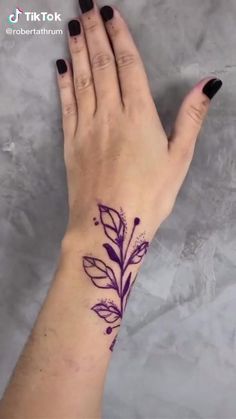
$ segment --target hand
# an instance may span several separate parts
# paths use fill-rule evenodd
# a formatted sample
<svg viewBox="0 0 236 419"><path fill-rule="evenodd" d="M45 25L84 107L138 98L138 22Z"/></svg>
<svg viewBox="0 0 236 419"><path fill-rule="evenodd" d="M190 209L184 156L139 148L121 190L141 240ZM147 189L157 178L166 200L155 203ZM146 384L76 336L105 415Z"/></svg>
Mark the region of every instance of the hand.
<svg viewBox="0 0 236 419"><path fill-rule="evenodd" d="M191 162L197 138L212 97L220 89L222 82L216 79L205 79L194 88L184 100L175 123L171 137L167 138L158 115L151 95L147 78L142 61L126 24L118 11L108 6L101 9L101 16L97 6L90 1L81 1L82 15L81 19L70 22L69 46L72 59L73 73L69 63L62 60L58 60L58 79L62 104L65 158L68 180L69 202L70 213L68 231L65 237L76 237L78 231L91 225L91 218L94 214L95 205L99 202L117 209L124 208L128 218L137 215L141 217L146 229L146 235L152 238L157 228L170 214Z"/></svg>

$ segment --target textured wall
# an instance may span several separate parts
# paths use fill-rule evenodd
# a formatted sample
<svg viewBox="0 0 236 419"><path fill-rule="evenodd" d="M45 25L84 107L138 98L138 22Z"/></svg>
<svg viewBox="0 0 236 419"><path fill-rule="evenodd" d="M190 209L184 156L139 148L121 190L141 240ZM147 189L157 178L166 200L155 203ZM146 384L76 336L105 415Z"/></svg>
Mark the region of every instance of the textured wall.
<svg viewBox="0 0 236 419"><path fill-rule="evenodd" d="M235 24L236 0L121 0L116 3L126 15L145 61L158 108L168 130L177 108L188 88L203 76L214 73L223 78L225 87L215 100L198 145L192 168L180 195L174 212L159 232L154 242L130 302L124 324L109 373L104 404L104 419L236 419L236 326L235 322L236 302L236 144L235 140L236 126L235 104L236 86L235 70L236 66L235 52L236 38ZM67 214L65 176L62 155L62 135L54 63L58 57L67 55L65 36L6 36L7 17L17 5L13 0L1 1L0 55L0 287L0 389L3 390L41 305L53 275ZM78 13L75 1L49 0L27 1L18 4L25 10L44 11L57 11L63 13L63 24L31 24L26 27L66 28L66 22Z"/></svg>

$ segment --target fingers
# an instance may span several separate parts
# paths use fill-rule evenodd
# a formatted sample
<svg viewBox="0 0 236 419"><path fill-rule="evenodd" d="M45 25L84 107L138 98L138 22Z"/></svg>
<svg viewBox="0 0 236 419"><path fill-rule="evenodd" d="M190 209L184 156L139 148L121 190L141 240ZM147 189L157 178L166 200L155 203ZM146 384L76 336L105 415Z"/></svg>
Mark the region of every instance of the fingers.
<svg viewBox="0 0 236 419"><path fill-rule="evenodd" d="M75 19L69 22L68 26L69 32L69 46L72 59L73 70L74 84L75 93L78 105L78 110L81 118L87 118L91 117L94 113L96 109L96 99L94 86L92 74L90 66L89 57L83 30L82 26L79 21Z"/></svg>
<svg viewBox="0 0 236 419"><path fill-rule="evenodd" d="M66 138L72 138L75 133L77 125L77 106L76 102L74 89L73 80L71 69L69 63L61 59L56 61L58 73L57 75L62 108L63 128Z"/></svg>
<svg viewBox="0 0 236 419"><path fill-rule="evenodd" d="M186 157L190 164L196 142L196 141L209 108L211 100L222 86L222 81L217 79L208 78L200 82L186 97L180 109L169 144L170 152L177 157Z"/></svg>
<svg viewBox="0 0 236 419"><path fill-rule="evenodd" d="M106 102L110 106L121 104L121 100L119 84L114 56L100 13L95 3L90 0L80 0L80 4L82 12L81 20L83 25L93 77L97 102L97 108L102 103Z"/></svg>
<svg viewBox="0 0 236 419"><path fill-rule="evenodd" d="M141 104L146 103L151 97L149 85L143 64L137 49L127 26L118 11L108 6L103 7L100 13L96 4L93 0L79 0L80 5L82 12L80 23L77 19L69 22L69 44L73 65L75 94L77 99L79 114L81 118L93 115L99 107L102 109L109 109L114 106Z"/></svg>
<svg viewBox="0 0 236 419"><path fill-rule="evenodd" d="M116 9L112 9L110 6L106 6L101 9L101 13L105 22L106 28L111 41L115 57L118 73L121 91L124 104L135 101L142 100L146 97L150 98L150 92L149 85L145 70L139 53L129 30L124 20Z"/></svg>

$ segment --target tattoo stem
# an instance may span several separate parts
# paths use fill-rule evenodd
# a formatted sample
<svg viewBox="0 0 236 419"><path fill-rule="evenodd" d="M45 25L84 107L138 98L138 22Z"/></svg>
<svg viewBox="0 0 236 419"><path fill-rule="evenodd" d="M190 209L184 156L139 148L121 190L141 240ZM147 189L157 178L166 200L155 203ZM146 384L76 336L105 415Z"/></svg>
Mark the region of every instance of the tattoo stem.
<svg viewBox="0 0 236 419"><path fill-rule="evenodd" d="M137 223L136 225L134 221L132 232L125 252L124 262L126 260L127 254L131 243L133 238Z"/></svg>
<svg viewBox="0 0 236 419"><path fill-rule="evenodd" d="M124 253L123 250L124 241L122 242L122 246L120 247L121 267L121 275L120 279L121 285L121 318L123 318L124 306L123 286L123 280L125 272L129 265L129 259L126 261L129 248L131 244L134 234L136 228L140 223L140 219L136 217L134 220L132 231L125 251Z"/></svg>
<svg viewBox="0 0 236 419"><path fill-rule="evenodd" d="M121 314L121 320L123 317L123 309L124 311L123 304L123 285L124 267L124 261L123 248L124 242L123 240L122 245L120 248L121 267L120 280L120 290L121 306L121 310L120 308Z"/></svg>

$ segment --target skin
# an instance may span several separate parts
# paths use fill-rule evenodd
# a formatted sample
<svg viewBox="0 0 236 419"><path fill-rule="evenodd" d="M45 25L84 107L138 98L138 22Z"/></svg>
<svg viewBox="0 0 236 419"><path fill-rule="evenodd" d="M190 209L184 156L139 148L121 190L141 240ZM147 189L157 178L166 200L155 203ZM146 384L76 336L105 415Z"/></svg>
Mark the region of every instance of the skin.
<svg viewBox="0 0 236 419"><path fill-rule="evenodd" d="M57 76L62 106L64 137L64 151L67 174L69 199L69 218L68 227L62 242L58 268L46 300L4 395L0 408L0 419L55 419L77 419L100 418L104 382L111 355L109 348L114 336L104 335L104 322L90 310L100 297L114 298L111 290L100 290L92 285L83 269L82 260L86 254L95 254L102 259L104 255L104 232L94 227L92 220L97 214L98 202L118 210L122 207L125 211L128 227L132 226L134 218L138 216L142 221L142 229L145 233L146 240L151 241L158 228L171 212L177 196L191 163L197 138L211 101L201 91L210 78L200 81L186 97L181 107L170 138L166 136L153 101L143 64L127 26L120 13L116 9L113 19L104 25L97 6L93 10L81 16L82 34L69 40L73 71L68 61L68 73ZM134 269L136 274L141 266L136 265Z"/></svg>

